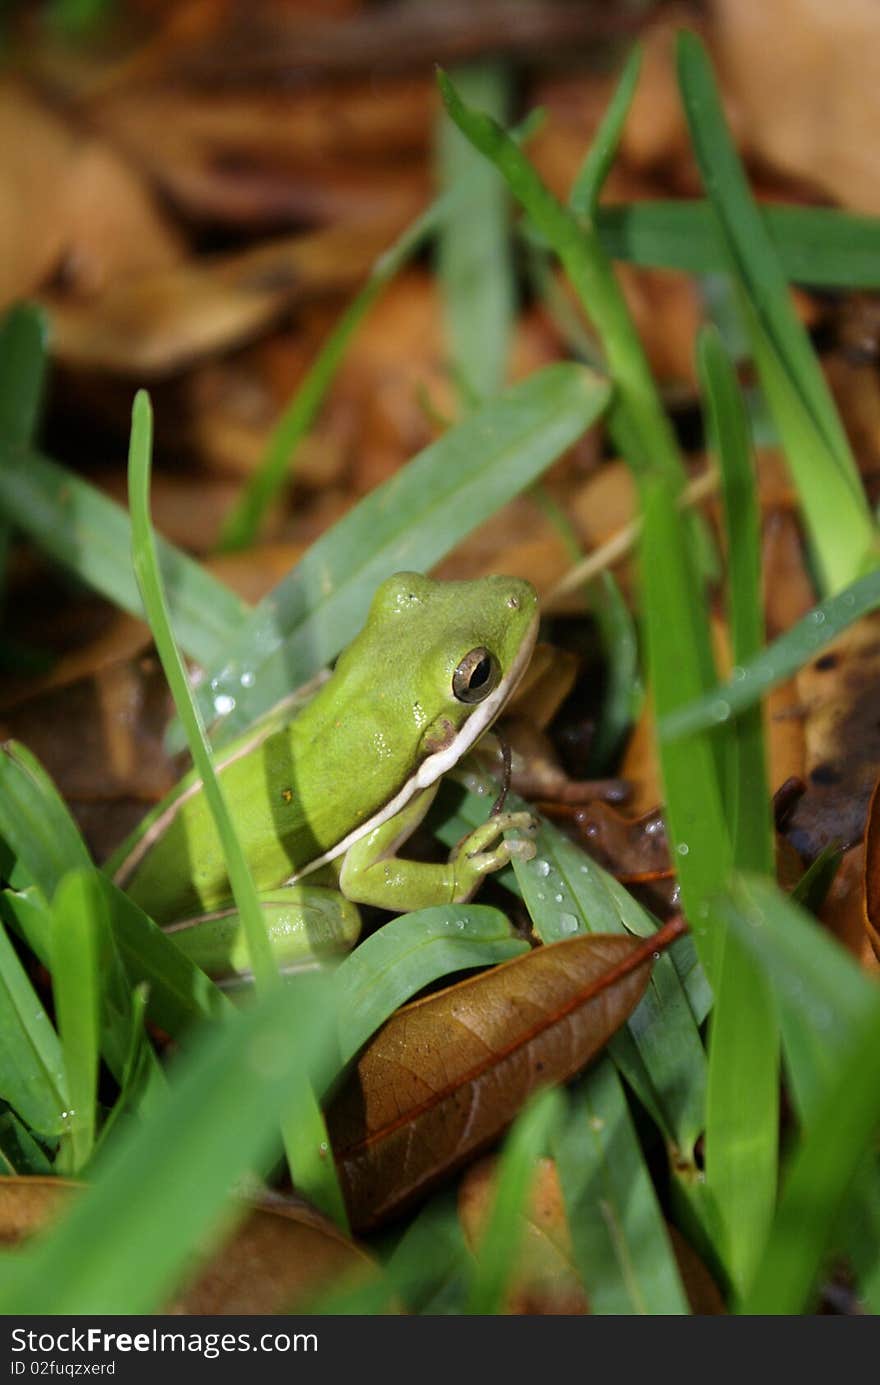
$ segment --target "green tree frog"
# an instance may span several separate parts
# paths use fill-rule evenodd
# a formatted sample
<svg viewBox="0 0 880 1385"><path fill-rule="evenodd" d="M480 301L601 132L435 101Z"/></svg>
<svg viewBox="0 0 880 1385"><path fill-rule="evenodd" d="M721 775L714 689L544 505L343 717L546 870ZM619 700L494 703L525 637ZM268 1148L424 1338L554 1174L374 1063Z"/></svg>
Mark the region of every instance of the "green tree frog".
<svg viewBox="0 0 880 1385"><path fill-rule="evenodd" d="M365 625L313 698L287 724L255 730L224 750L217 769L266 912L270 935L282 965L295 968L329 946L352 946L360 929L358 902L403 912L435 903L467 901L485 874L499 869L515 855L528 859L535 851L527 837L503 838L509 828L530 829L529 814L499 812L465 837L444 864L398 858L397 852L425 816L445 773L452 769L494 722L527 668L538 628L537 595L528 581L498 576L448 583L405 571L388 578L377 590ZM110 864L116 882L212 975L241 974L246 968L246 954L219 840L199 779L190 774L148 818Z"/></svg>

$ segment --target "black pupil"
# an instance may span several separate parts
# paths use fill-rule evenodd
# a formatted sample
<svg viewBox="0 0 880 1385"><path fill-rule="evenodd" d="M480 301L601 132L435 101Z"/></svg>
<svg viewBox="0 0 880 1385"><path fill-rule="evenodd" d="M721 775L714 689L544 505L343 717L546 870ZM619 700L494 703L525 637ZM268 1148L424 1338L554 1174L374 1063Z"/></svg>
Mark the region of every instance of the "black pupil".
<svg viewBox="0 0 880 1385"><path fill-rule="evenodd" d="M491 670L491 662L489 658L484 656L475 667L471 675L468 686L472 689L477 689L483 686L489 678Z"/></svg>

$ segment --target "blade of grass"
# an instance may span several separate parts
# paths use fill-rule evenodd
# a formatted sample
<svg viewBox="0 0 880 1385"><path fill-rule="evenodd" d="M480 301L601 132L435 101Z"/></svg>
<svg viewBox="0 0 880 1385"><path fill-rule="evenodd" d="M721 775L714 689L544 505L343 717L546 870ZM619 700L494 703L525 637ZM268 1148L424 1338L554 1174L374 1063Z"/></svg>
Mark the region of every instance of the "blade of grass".
<svg viewBox="0 0 880 1385"><path fill-rule="evenodd" d="M140 390L134 402L129 459L129 489L132 523L132 560L157 649L222 846L232 892L243 927L251 968L259 992L275 989L281 981L250 869L237 835L223 788L214 768L212 755L198 708L191 695L186 672L173 636L149 513L149 489L152 443L152 415L146 393ZM342 1226L346 1226L345 1206L333 1161L323 1157L330 1145L321 1113L306 1076L290 1109L296 1111L299 1119L285 1118L282 1131L294 1183Z"/></svg>
<svg viewBox="0 0 880 1385"><path fill-rule="evenodd" d="M383 291L439 224L445 203L436 202L411 224L376 263L365 285L341 315L273 430L262 457L223 524L219 545L220 551L231 551L248 547L255 542L264 518L285 482L298 445L307 433L318 413L355 332Z"/></svg>
<svg viewBox="0 0 880 1385"><path fill-rule="evenodd" d="M187 674L175 642L149 512L149 493L152 441L152 419L148 396L140 390L134 401L129 459L129 495L131 512L132 562L158 653L185 731L189 747L222 843L235 902L242 919L252 970L261 989L278 983L278 974L250 871L235 831L223 788L215 772L211 752L198 709L191 696Z"/></svg>
<svg viewBox="0 0 880 1385"><path fill-rule="evenodd" d="M22 452L0 440L0 512L58 562L121 609L142 618L143 608L131 567L131 530L126 512L87 481L32 450ZM232 637L245 625L249 608L223 583L168 542L158 540L162 574L181 643L187 654L204 666L221 661Z"/></svg>
<svg viewBox="0 0 880 1385"><path fill-rule="evenodd" d="M728 129L709 57L700 39L693 32L681 31L678 37L678 75L682 99L696 158L734 271L746 291L748 301L781 362L785 367L838 465L855 476L855 469L847 440L812 347L791 306L787 285L760 213L753 200L745 172Z"/></svg>
<svg viewBox="0 0 880 1385"><path fill-rule="evenodd" d="M760 532L758 506L747 419L732 367L715 329L705 329L698 341L698 368L708 416L708 433L719 464L727 556L727 608L732 660L739 667L760 652L764 642L763 608L760 584ZM761 708L751 707L737 720L735 737L729 737L727 814L733 838L735 862L740 869L773 872L773 828L766 769Z"/></svg>
<svg viewBox="0 0 880 1385"><path fill-rule="evenodd" d="M666 741L671 741L718 725L741 713L777 684L787 679L853 623L880 608L880 573L872 572L835 595L824 600L770 645L742 665L734 668L729 681L713 688L664 714L659 722L659 734Z"/></svg>
<svg viewBox="0 0 880 1385"><path fill-rule="evenodd" d="M475 1263L466 1310L470 1315L488 1315L502 1312L505 1297L526 1225L526 1211L537 1160L549 1144L554 1129L564 1116L565 1104L562 1092L555 1087L535 1094L519 1114L505 1140L498 1166L493 1199Z"/></svg>
<svg viewBox="0 0 880 1385"><path fill-rule="evenodd" d="M22 1175L44 1176L53 1174L52 1166L43 1149L11 1109L0 1110L0 1172L7 1176Z"/></svg>
<svg viewBox="0 0 880 1385"><path fill-rule="evenodd" d="M630 51L612 98L601 120L585 160L573 183L568 204L575 214L591 220L597 216L599 197L616 155L625 122L630 109L638 81L642 58L642 50L640 44L634 44Z"/></svg>
<svg viewBox="0 0 880 1385"><path fill-rule="evenodd" d="M204 1029L193 1049L173 1066L168 1096L149 1123L126 1124L95 1166L95 1180L60 1223L34 1241L25 1255L17 1256L15 1278L0 1287L0 1311L10 1314L65 1314L146 1313L160 1311L183 1276L192 1273L194 1255L204 1256L233 1215L242 1216L246 1205L230 1206L230 1191L236 1180L253 1170L267 1171L277 1154L277 1128L281 1109L287 1106L292 1085L332 1045L333 995L325 977L307 976L275 988L225 1024ZM169 1150L174 1152L174 1177L169 1177Z"/></svg>
<svg viewBox="0 0 880 1385"><path fill-rule="evenodd" d="M877 252L880 219L828 208L762 204L757 208L785 279L799 284L833 288L880 288L880 263ZM607 255L639 265L682 270L692 274L716 273L729 267L729 260L718 221L709 202L677 200L600 206L596 213L599 234Z"/></svg>
<svg viewBox="0 0 880 1385"><path fill-rule="evenodd" d="M35 437L41 411L46 379L46 350L48 327L45 312L35 305L25 303L11 307L0 323L0 438L12 446L26 449Z"/></svg>
<svg viewBox="0 0 880 1385"><path fill-rule="evenodd" d="M177 1041L181 1041L190 1029L202 1020L221 1020L230 1016L234 1010L232 1003L220 990L135 903L106 877L102 877L113 936L132 986L145 983L148 989L147 1011L149 1018Z"/></svg>
<svg viewBox="0 0 880 1385"><path fill-rule="evenodd" d="M651 1180L645 1165L619 1080L610 1062L603 1058L573 1087L568 1121L552 1143L572 1238L575 1260L594 1314L688 1314L688 1305Z"/></svg>
<svg viewBox="0 0 880 1385"><path fill-rule="evenodd" d="M22 744L10 740L0 747L0 835L15 856L15 865L9 876L9 882L19 889L35 883L45 898L51 898L64 875L70 870L91 865L88 852L69 811L35 756Z"/></svg>
<svg viewBox="0 0 880 1385"><path fill-rule="evenodd" d="M682 485L684 474L675 439L653 382L641 342L594 226L579 220L552 195L512 138L489 116L472 110L463 102L445 73L438 71L438 81L447 111L464 134L503 174L511 190L558 257L599 335L615 390L611 421L618 443L638 476L665 475L676 487Z"/></svg>
<svg viewBox="0 0 880 1385"><path fill-rule="evenodd" d="M779 1111L779 1035L775 1006L763 974L735 938L725 935L710 1030L706 1118L705 1167L707 1188L721 1225L715 1251L737 1291L743 1293L753 1274L772 1220L776 1193ZM699 373L708 416L708 430L721 472L727 554L727 599L732 658L738 665L756 653L763 643L759 519L746 416L733 371L716 331L706 329L698 342ZM724 787L725 811L731 834L733 862L740 869L774 873L773 828L766 771L761 707L750 708L726 734Z"/></svg>
<svg viewBox="0 0 880 1385"><path fill-rule="evenodd" d="M858 1179L880 1126L880 1007L875 1000L869 1020L860 1022L855 1043L842 1055L835 1080L822 1098L813 1121L788 1166L776 1216L759 1268L739 1310L745 1314L795 1314L809 1311L817 1279L853 1182Z"/></svg>
<svg viewBox="0 0 880 1385"><path fill-rule="evenodd" d="M777 995L789 1089L800 1124L809 1133L820 1118L822 1104L849 1063L851 1053L858 1048L862 1029L870 1023L878 1001L873 987L841 947L790 899L768 880L753 876L739 878L720 906L730 929L764 970ZM864 1291L877 1299L878 1241L865 1235L867 1230L880 1226L880 1177L873 1161L868 1158L852 1177L847 1207L840 1229L851 1251ZM837 1139L833 1126L828 1129L828 1140Z"/></svg>
<svg viewBox="0 0 880 1385"><path fill-rule="evenodd" d="M502 178L473 149L447 117L441 114L437 130L437 161L441 187L450 195L467 178L468 198L452 202L440 224L437 246L437 263L453 372L464 409L497 393L504 382L516 298L510 248L508 195ZM510 84L505 68L500 63L486 63L458 69L455 76L470 100L505 122L510 102Z"/></svg>
<svg viewBox="0 0 880 1385"><path fill-rule="evenodd" d="M70 872L93 875L102 889L103 877L93 868L87 848L66 806L40 763L24 746L11 741L0 749L0 833L17 858L10 874L13 881L27 888L2 893L2 912L47 969L54 972L53 945L53 913L48 903ZM120 1081L132 1034L131 987L114 944L106 931L106 911L100 908L91 916L99 931L104 995L101 1023L101 1051L113 1075ZM142 1061L152 1074L143 1096L148 1102L161 1078L156 1058L144 1034L140 1034Z"/></svg>
<svg viewBox="0 0 880 1385"><path fill-rule="evenodd" d="M712 657L706 616L699 594L679 513L668 487L656 485L646 492L640 566L649 678L659 723L672 709L698 695L706 686L706 666ZM714 989L717 982L719 933L705 903L728 877L731 861L731 845L721 797L719 748L705 731L678 741L657 740L665 793L665 822L686 913L701 962Z"/></svg>
<svg viewBox="0 0 880 1385"><path fill-rule="evenodd" d="M58 1037L2 925L0 925L0 1062L0 1095L38 1135L52 1137L63 1135L69 1104L66 1077L61 1047Z"/></svg>
<svg viewBox="0 0 880 1385"><path fill-rule="evenodd" d="M52 904L52 927L51 938L53 995L70 1105L59 1155L59 1171L78 1175L90 1159L95 1141L99 1051L102 964L99 927L96 917L103 908L103 899L94 870L70 872L60 883Z"/></svg>
<svg viewBox="0 0 880 1385"><path fill-rule="evenodd" d="M530 483L604 411L610 393L607 383L580 366L550 365L476 410L381 486L375 489L309 548L299 563L259 605L239 637L228 640L222 663L199 691L200 706L207 715L226 711L220 735L226 740L290 694L348 644L363 622L373 590L386 576L410 566L426 571L466 535Z"/></svg>
<svg viewBox="0 0 880 1385"><path fill-rule="evenodd" d="M862 573L873 549L876 562L876 534L846 436L821 370L805 332L792 310L787 284L758 209L753 201L742 166L728 130L708 57L697 35L683 30L678 41L679 82L694 149L709 199L717 216L731 267L742 289L742 302L755 360L792 469L826 585L835 591Z"/></svg>

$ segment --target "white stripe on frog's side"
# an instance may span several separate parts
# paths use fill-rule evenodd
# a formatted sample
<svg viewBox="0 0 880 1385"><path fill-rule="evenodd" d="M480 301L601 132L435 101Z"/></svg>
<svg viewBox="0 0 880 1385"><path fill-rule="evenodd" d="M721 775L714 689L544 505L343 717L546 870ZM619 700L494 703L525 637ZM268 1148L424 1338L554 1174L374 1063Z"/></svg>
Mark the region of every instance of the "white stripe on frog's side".
<svg viewBox="0 0 880 1385"><path fill-rule="evenodd" d="M353 845L400 812L414 796L432 785L459 761L489 727L499 714L519 683L529 664L537 635L539 620L537 614L507 675L482 703L477 704L474 711L448 746L426 758L397 794L375 814L325 853L299 870L283 883L292 884L343 854Z"/></svg>

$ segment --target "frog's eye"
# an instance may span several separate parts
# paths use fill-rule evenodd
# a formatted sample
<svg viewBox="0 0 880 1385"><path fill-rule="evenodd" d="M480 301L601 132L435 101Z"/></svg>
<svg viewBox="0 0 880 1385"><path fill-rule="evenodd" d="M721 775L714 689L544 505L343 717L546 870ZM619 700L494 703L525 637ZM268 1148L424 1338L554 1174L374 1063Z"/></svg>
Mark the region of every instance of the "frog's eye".
<svg viewBox="0 0 880 1385"><path fill-rule="evenodd" d="M469 652L458 665L453 676L452 687L455 698L461 702L471 704L480 702L497 686L500 675L499 665L495 657L484 647L477 647Z"/></svg>

